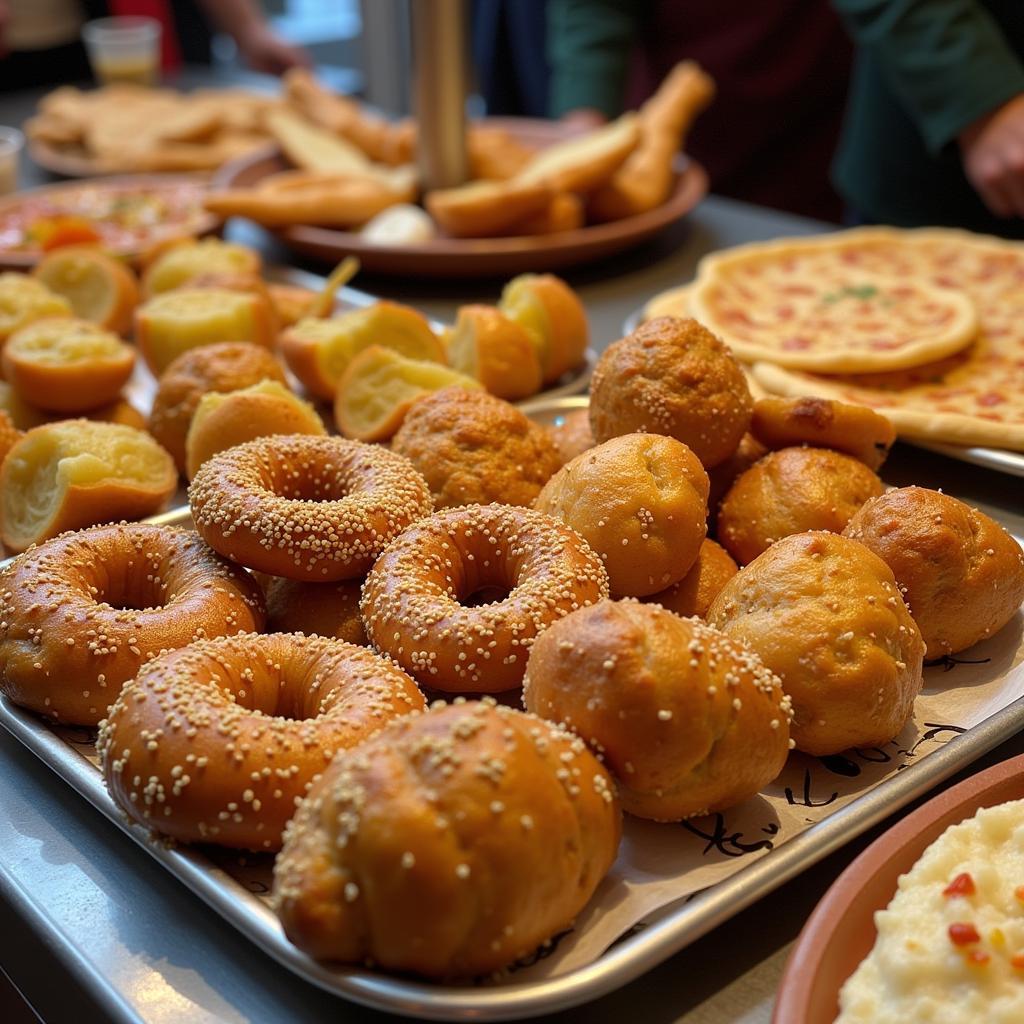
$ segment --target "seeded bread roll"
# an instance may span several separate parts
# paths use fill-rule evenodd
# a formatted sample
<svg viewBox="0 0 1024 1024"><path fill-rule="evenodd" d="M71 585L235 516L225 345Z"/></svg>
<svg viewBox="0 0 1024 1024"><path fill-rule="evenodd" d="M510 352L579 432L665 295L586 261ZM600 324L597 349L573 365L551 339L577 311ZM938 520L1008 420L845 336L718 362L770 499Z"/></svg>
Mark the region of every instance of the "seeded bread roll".
<svg viewBox="0 0 1024 1024"><path fill-rule="evenodd" d="M610 777L580 740L535 717L484 701L442 706L391 725L354 750L339 755L300 806L275 864L274 900L286 934L301 950L318 959L354 963L370 960L386 970L407 971L434 978L479 976L505 967L569 925L584 906L615 859L621 831L621 813Z"/></svg>
<svg viewBox="0 0 1024 1024"><path fill-rule="evenodd" d="M928 659L956 653L997 632L1010 621L1024 601L1024 553L1015 539L993 519L960 501L937 491L914 486L892 490L866 503L850 521L844 534L861 542L886 562L904 593L912 615L923 635Z"/></svg>
<svg viewBox="0 0 1024 1024"><path fill-rule="evenodd" d="M626 600L603 602L570 615L542 634L532 648L524 684L524 702L528 710L567 726L600 751L618 781L624 809L640 817L669 822L725 809L751 797L780 774L789 751L790 702L778 680L749 648L694 619L683 619L655 605Z"/></svg>
<svg viewBox="0 0 1024 1024"><path fill-rule="evenodd" d="M704 619L712 603L724 586L739 571L736 563L722 547L712 540L705 539L701 546L696 562L682 579L664 590L647 597L646 601L659 604L667 610L684 617L696 616Z"/></svg>
<svg viewBox="0 0 1024 1024"><path fill-rule="evenodd" d="M590 426L588 408L580 408L566 414L560 421L547 428L549 435L554 442L563 464L567 463L580 454L592 448L596 445Z"/></svg>
<svg viewBox="0 0 1024 1024"><path fill-rule="evenodd" d="M798 749L820 757L852 747L882 746L898 735L912 715L914 700L921 687L924 644L888 566L862 544L827 531L797 534L780 540L728 581L708 612L708 623L753 649L780 679L793 704L792 736Z"/></svg>

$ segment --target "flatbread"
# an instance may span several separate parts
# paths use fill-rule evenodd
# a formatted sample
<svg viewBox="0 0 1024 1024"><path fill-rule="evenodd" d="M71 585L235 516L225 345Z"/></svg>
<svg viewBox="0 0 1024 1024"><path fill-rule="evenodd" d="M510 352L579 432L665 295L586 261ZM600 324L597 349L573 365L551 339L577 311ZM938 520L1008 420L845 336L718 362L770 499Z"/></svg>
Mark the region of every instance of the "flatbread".
<svg viewBox="0 0 1024 1024"><path fill-rule="evenodd" d="M661 292L652 297L644 306L641 314L643 322L662 316L689 317L693 315L690 306L690 298L692 294L695 282L690 283Z"/></svg>
<svg viewBox="0 0 1024 1024"><path fill-rule="evenodd" d="M962 353L902 372L825 377L761 363L754 365L754 377L771 392L789 395L815 395L866 405L891 418L902 436L963 445L978 445L1024 451L1024 245L956 230L924 229L902 232L872 229L863 234L872 236L871 268L898 278L923 275L938 286L960 288L976 303L980 329L973 344ZM849 249L832 248L838 259L867 259L864 246L858 243Z"/></svg>

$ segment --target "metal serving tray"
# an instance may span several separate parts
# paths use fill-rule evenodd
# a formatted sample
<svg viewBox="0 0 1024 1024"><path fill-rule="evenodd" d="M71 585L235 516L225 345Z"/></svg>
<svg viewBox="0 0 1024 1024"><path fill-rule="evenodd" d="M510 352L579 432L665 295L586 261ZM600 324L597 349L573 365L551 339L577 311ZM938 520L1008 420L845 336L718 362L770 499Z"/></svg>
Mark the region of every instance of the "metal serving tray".
<svg viewBox="0 0 1024 1024"><path fill-rule="evenodd" d="M727 878L659 913L650 923L613 943L595 962L550 979L479 986L438 985L358 968L333 967L312 960L288 941L266 899L248 889L202 849L155 841L146 830L126 820L108 794L96 766L84 755L90 744L80 734L62 738L57 729L0 697L0 724L171 873L270 956L302 978L333 994L375 1008L427 1020L499 1021L547 1014L590 1001L635 979L960 770L1024 728L1024 696L936 749L908 763L907 767ZM586 398L571 398L553 402L534 401L527 409L539 422L554 423L567 411L585 406ZM190 527L189 509L178 508L148 521L155 523Z"/></svg>

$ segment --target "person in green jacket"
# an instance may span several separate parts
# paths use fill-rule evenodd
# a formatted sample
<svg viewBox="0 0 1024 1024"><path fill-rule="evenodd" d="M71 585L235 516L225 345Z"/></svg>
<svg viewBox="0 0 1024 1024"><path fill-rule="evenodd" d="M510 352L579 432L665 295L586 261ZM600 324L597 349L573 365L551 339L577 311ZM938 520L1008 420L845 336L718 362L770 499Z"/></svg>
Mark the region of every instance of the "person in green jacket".
<svg viewBox="0 0 1024 1024"><path fill-rule="evenodd" d="M1024 0L832 0L858 46L843 132L833 169L833 180L857 219L901 226L943 225L1024 238Z"/></svg>

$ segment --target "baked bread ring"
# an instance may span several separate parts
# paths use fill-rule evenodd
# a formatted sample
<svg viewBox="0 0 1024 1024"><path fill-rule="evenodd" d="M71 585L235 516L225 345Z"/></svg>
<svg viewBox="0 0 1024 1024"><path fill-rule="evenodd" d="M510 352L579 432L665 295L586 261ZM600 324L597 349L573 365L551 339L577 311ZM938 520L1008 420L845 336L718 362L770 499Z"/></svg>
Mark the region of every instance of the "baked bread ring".
<svg viewBox="0 0 1024 1024"><path fill-rule="evenodd" d="M357 749L339 755L305 799L287 829L284 847L275 864L274 900L286 934L300 949L319 959L358 963L371 959L379 967L439 978L480 976L511 964L569 925L584 907L615 859L621 831L621 814L610 777L579 739L533 716L485 701L444 705L392 723Z"/></svg>
<svg viewBox="0 0 1024 1024"><path fill-rule="evenodd" d="M63 534L19 556L0 575L0 689L13 702L66 724L95 725L103 718L123 683L134 676L145 662L162 652L183 646L199 638L261 630L264 620L262 595L251 577L210 550L194 533L169 527L122 523Z"/></svg>
<svg viewBox="0 0 1024 1024"><path fill-rule="evenodd" d="M554 518L530 509L493 504L462 507L437 513L407 529L380 557L364 583L361 608L367 632L375 648L391 656L424 686L451 693L494 693L516 688L522 681L529 645L555 620L608 596L608 577L599 558L579 535ZM474 596L486 603L473 605Z"/></svg>
<svg viewBox="0 0 1024 1024"><path fill-rule="evenodd" d="M200 641L149 662L122 690L101 727L97 747L104 778L113 799L132 820L176 839L258 850L278 849L285 825L298 803L338 750L353 746L380 729L390 719L425 709L425 700L411 679L390 662L365 649L335 639L294 634L245 635Z"/></svg>
<svg viewBox="0 0 1024 1024"><path fill-rule="evenodd" d="M211 547L239 563L274 576L323 582L364 576L386 545L411 523L429 514L432 506L426 482L405 458L384 448L335 437L288 435L260 438L220 453L199 467L188 493L196 529Z"/></svg>
<svg viewBox="0 0 1024 1024"><path fill-rule="evenodd" d="M329 583L317 583L270 577L262 580L267 609L266 633L286 633L297 632L335 638L362 646L369 646L359 608L362 580L348 580Z"/></svg>

